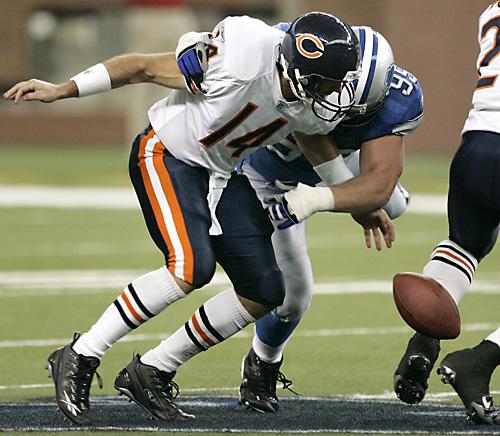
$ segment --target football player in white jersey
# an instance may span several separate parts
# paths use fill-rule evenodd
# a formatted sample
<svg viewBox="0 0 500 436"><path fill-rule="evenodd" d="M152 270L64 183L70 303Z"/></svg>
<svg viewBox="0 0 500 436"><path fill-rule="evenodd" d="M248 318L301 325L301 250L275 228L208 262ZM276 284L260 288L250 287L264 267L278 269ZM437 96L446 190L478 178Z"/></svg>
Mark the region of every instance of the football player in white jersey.
<svg viewBox="0 0 500 436"><path fill-rule="evenodd" d="M437 245L423 270L423 274L434 279L444 287L458 304L469 289L479 261L491 251L497 239L500 221L500 83L497 79L500 72L500 2L495 2L486 9L479 19L479 36L480 52L477 63L479 77L472 101L473 107L470 111L462 132L462 141L451 163L448 197L448 213L449 237ZM477 346L448 354L437 369L443 381L452 385L465 405L468 419L477 423L500 424L500 416L493 403L489 387L491 375L500 362L500 329L497 329ZM440 351L439 340L416 333L410 340L406 351L395 373L394 385L396 393L401 400L410 404L420 402L425 395L429 375Z"/></svg>
<svg viewBox="0 0 500 436"><path fill-rule="evenodd" d="M35 100L50 102L71 97L82 97L133 83L149 82L175 89L168 97L153 105L149 112L150 125L133 142L129 166L130 175L152 238L165 257L165 266L131 281L85 335L75 334L73 342L51 354L48 360L49 373L55 382L57 405L67 417L77 424L89 423L89 395L91 381L103 355L116 341L192 291L208 283L214 274L216 261L223 267L235 288L221 293L203 304L180 329L142 356L137 355L117 376L114 386L156 418L168 420L192 418L173 402L174 377L178 367L192 357L229 337L282 303L285 291L282 275L277 265L271 243L272 225L245 176L231 174L237 161L262 144L278 142L294 131L303 151L311 163L347 179L351 175L334 144L326 134L341 120L354 102L354 82L360 75L359 44L351 28L337 17L322 13L310 13L297 18L286 33L248 17L228 17L218 25L212 34L189 33L180 38L176 54L130 54L116 57L90 68L61 84L53 84L34 79L16 84L3 95L14 102ZM354 191L347 205L345 198L334 199L335 191L323 191L312 199L312 207L344 210L360 207L365 209L363 227L380 239L380 229L388 246L394 238L394 227L384 211L370 212L384 204L373 200L368 185L365 192Z"/></svg>
<svg viewBox="0 0 500 436"><path fill-rule="evenodd" d="M356 84L355 103L345 119L330 134L343 154L349 167L355 176L361 174L381 188L379 192L390 199L383 208L393 220L406 211L408 194L398 182L404 163L404 137L418 127L423 117L423 94L417 79L411 74L395 65L391 46L381 34L368 27L352 27L359 39L363 74ZM280 371L284 350L289 338L309 306L314 290L312 265L309 258L306 237L306 221L286 228L280 228L283 223L276 223L272 241L278 264L284 276L286 291L284 303L256 322L252 347L243 361L240 391L240 402L247 407L266 412L275 412L280 408L275 385L280 380L286 388L290 383ZM311 186L326 186L335 184L335 180L321 178L303 156L292 138L286 140L257 150L244 159L240 166L241 171L247 176L264 206L269 206L267 199L281 197L300 182Z"/></svg>

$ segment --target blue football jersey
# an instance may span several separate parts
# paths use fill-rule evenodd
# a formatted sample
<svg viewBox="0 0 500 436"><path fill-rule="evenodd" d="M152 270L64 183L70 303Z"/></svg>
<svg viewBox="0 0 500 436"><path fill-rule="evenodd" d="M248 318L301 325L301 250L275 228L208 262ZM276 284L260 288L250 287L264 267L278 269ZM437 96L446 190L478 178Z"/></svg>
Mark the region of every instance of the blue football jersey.
<svg viewBox="0 0 500 436"><path fill-rule="evenodd" d="M406 135L415 129L421 122L423 115L423 93L417 79L412 74L401 68L396 67L388 98L382 107L370 121L358 126L350 125L348 121L340 123L330 134L334 139L342 154L347 155L361 148L364 142L390 135ZM300 182L313 186L322 181L300 151L292 135L280 143L261 148L244 158L254 169L269 181Z"/></svg>

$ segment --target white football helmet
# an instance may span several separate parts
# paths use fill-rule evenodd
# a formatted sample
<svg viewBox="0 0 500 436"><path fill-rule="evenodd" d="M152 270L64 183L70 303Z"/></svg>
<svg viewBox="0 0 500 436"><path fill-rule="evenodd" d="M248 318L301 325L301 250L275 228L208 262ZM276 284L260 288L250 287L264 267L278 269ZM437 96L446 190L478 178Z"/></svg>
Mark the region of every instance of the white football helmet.
<svg viewBox="0 0 500 436"><path fill-rule="evenodd" d="M362 70L361 75L356 84L355 97L355 101L348 113L347 118L355 122L355 118L367 121L382 106L388 97L394 71L394 57L390 44L381 34L366 26L354 26L353 30L358 38L360 44L361 58L361 66Z"/></svg>

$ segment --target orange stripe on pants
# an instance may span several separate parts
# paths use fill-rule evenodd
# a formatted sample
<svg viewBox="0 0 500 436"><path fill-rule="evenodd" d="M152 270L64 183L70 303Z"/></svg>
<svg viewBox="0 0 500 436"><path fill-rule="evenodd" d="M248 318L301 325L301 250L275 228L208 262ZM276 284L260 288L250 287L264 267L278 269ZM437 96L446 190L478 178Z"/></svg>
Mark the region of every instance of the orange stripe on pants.
<svg viewBox="0 0 500 436"><path fill-rule="evenodd" d="M138 158L139 166L146 191L150 203L160 232L167 246L169 254L168 253L167 268L175 277L175 251L167 230L164 218L158 201L154 192L154 189L147 170L145 153L147 142L156 134L152 128L147 135L141 139Z"/></svg>
<svg viewBox="0 0 500 436"><path fill-rule="evenodd" d="M192 247L188 235L185 223L179 203L169 174L163 160L163 151L165 147L161 142L157 142L154 147L154 152L153 163L160 180L161 185L169 206L176 229L184 254L184 264L183 269L185 282L193 283L194 267L194 257Z"/></svg>

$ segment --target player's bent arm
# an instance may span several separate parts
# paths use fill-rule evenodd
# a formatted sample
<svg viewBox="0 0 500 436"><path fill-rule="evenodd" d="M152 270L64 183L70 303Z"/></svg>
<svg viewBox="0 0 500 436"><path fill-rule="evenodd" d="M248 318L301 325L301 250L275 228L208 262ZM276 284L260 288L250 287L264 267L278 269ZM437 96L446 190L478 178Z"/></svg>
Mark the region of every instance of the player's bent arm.
<svg viewBox="0 0 500 436"><path fill-rule="evenodd" d="M103 92L129 84L142 83L153 83L175 89L185 89L184 79L179 69L174 53L163 53L159 54L126 54L118 56L90 68L61 84L56 84L34 79L18 83L4 93L4 99L13 100L17 103L21 100L36 100L49 103L54 101L73 97L84 96Z"/></svg>
<svg viewBox="0 0 500 436"><path fill-rule="evenodd" d="M294 135L301 150L316 172L326 185L332 185L342 183L354 177L352 173L345 163L333 138L328 135L306 135L299 132L294 132Z"/></svg>
<svg viewBox="0 0 500 436"><path fill-rule="evenodd" d="M360 162L361 175L342 184L330 187L335 200L335 211L360 213L382 208L389 200L398 180L402 173L404 165L404 147L403 136L389 135L384 137L365 142L361 147Z"/></svg>
<svg viewBox="0 0 500 436"><path fill-rule="evenodd" d="M291 222L300 222L317 212L324 211L349 212L356 214L366 214L381 208L388 200L402 172L404 161L403 137L392 135L363 143L361 150L361 175L339 184L326 187L312 187L299 183L296 189L287 192L281 203L270 207L270 218L276 221L286 220L287 225Z"/></svg>

